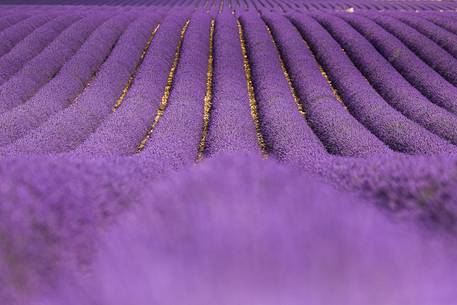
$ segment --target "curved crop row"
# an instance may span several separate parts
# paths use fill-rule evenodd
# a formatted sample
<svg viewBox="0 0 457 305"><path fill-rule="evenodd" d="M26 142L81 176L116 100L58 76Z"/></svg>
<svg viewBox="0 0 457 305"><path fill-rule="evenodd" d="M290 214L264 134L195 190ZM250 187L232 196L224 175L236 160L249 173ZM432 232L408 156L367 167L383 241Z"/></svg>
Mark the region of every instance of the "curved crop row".
<svg viewBox="0 0 457 305"><path fill-rule="evenodd" d="M30 99L24 103L0 115L0 145L8 144L19 138L27 133L32 129L37 127L51 115L69 106L85 90L94 74L103 62L110 54L116 42L129 22L131 21L131 17L121 15L102 24L84 43L78 51L60 70L56 77L43 87Z"/></svg>
<svg viewBox="0 0 457 305"><path fill-rule="evenodd" d="M352 156L359 156L389 151L387 146L368 131L365 127L352 117L334 95L326 80L320 73L320 67L313 54L300 34L286 18L277 16L264 16L277 42L281 55L290 74L291 81L297 92L308 122L325 146L327 150L333 154Z"/></svg>
<svg viewBox="0 0 457 305"><path fill-rule="evenodd" d="M148 141L141 153L148 157L152 156L156 159L174 166L180 166L191 163L196 159L203 128L204 99L206 94L207 68L209 55L210 29L210 17L202 14L194 14L185 35L179 56L179 62L177 66L167 104L161 103L158 111L164 111L160 121L155 120L156 126L149 136Z"/></svg>
<svg viewBox="0 0 457 305"><path fill-rule="evenodd" d="M6 148L4 151L14 151L28 153L68 152L78 146L101 122L111 112L112 108L124 85L128 79L140 55L148 34L154 27L150 24L158 21L155 17L146 16L137 22L133 22L123 34L109 57L100 69L89 87L78 97L77 101L62 111L53 115L46 122ZM139 30L140 26L145 28Z"/></svg>
<svg viewBox="0 0 457 305"><path fill-rule="evenodd" d="M346 52L357 67L382 97L392 106L408 118L423 126L434 133L450 141L457 145L457 117L438 106L432 103L406 81L372 45L347 23L338 17L327 15L318 15L317 18L321 23Z"/></svg>
<svg viewBox="0 0 457 305"><path fill-rule="evenodd" d="M23 103L34 95L43 86L56 76L60 69L68 59L73 56L89 36L106 18L101 15L83 18L62 32L51 44L19 70L16 74L0 87L0 113L7 111Z"/></svg>
<svg viewBox="0 0 457 305"><path fill-rule="evenodd" d="M0 56L2 56L9 52L13 47L28 35L38 28L56 17L56 16L52 14L46 15L40 15L27 18L7 28L0 33L0 41L3 41L0 45Z"/></svg>
<svg viewBox="0 0 457 305"><path fill-rule="evenodd" d="M180 39L180 32L185 22L186 15L181 15L170 14L164 19L155 35L148 52L121 106L113 113L78 147L77 152L101 155L107 154L120 155L130 155L135 153L138 145L153 122L154 116L158 108L166 87L176 48ZM98 101L103 105L107 103L113 107L122 90L116 91L117 96L112 100ZM123 80L122 87L128 82L129 75ZM135 57L135 62L139 59Z"/></svg>
<svg viewBox="0 0 457 305"><path fill-rule="evenodd" d="M398 19L412 27L427 37L432 40L456 58L457 58L457 36L445 29L431 22L424 18L422 18L409 14L397 14L391 13L389 14Z"/></svg>
<svg viewBox="0 0 457 305"><path fill-rule="evenodd" d="M30 17L29 15L25 14L20 14L16 15L12 14L14 15L8 15L0 17L0 33L4 30L11 26L12 26Z"/></svg>
<svg viewBox="0 0 457 305"><path fill-rule="evenodd" d="M453 16L450 16L446 14L437 14L433 12L425 12L420 14L420 16L441 27L452 33L457 34L457 24L455 21ZM451 14L454 15L454 13Z"/></svg>
<svg viewBox="0 0 457 305"><path fill-rule="evenodd" d="M374 134L393 149L401 152L414 153L425 153L453 151L454 146L408 119L394 109L377 93L354 65L331 35L314 19L308 16L294 16L293 19L299 30L315 51L317 57L328 72L329 76L343 97L351 113Z"/></svg>
<svg viewBox="0 0 457 305"><path fill-rule="evenodd" d="M455 86L457 85L457 59L456 59L434 42L419 32L408 25L389 16L365 13L364 15L374 21L387 31L396 37L401 41L413 52L421 59L437 72L445 79Z"/></svg>
<svg viewBox="0 0 457 305"><path fill-rule="evenodd" d="M207 140L207 145L205 153L209 156L222 152L251 152L257 154L261 153L257 143L255 127L249 112L249 100L243 66L243 60L239 42L239 35L236 23L236 19L230 14L224 14L217 17L215 26L214 57L214 71L212 108Z"/></svg>
<svg viewBox="0 0 457 305"><path fill-rule="evenodd" d="M277 52L265 24L257 15L247 14L240 17L245 36L248 53L248 58L252 73L252 81L254 85L254 91L260 118L260 128L265 140L267 151L282 160L290 160L299 159L326 153L325 148L300 114L281 67Z"/></svg>
<svg viewBox="0 0 457 305"><path fill-rule="evenodd" d="M0 86L7 81L29 61L36 56L52 42L58 35L72 24L82 18L74 15L66 15L64 16L60 16L43 25L35 30L23 40L15 45L9 52L0 58Z"/></svg>
<svg viewBox="0 0 457 305"><path fill-rule="evenodd" d="M434 103L444 108L453 113L457 114L457 88L444 79L430 67L421 60L393 35L388 33L373 21L356 14L347 15L347 14L340 15L346 20L372 44L390 63L405 78L424 95L430 99Z"/></svg>

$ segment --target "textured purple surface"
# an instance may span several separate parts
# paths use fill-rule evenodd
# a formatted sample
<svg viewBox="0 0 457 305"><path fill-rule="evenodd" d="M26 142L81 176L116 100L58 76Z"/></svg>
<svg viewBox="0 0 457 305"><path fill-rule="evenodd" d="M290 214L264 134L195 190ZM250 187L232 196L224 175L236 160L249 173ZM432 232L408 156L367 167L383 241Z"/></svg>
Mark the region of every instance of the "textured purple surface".
<svg viewBox="0 0 457 305"><path fill-rule="evenodd" d="M455 1L304 1L292 0L206 1L100 0L93 2L70 0L53 4L44 0L32 5L0 5L0 228L0 305L21 305L234 304L335 305L449 305L457 303L457 145L457 22Z"/></svg>

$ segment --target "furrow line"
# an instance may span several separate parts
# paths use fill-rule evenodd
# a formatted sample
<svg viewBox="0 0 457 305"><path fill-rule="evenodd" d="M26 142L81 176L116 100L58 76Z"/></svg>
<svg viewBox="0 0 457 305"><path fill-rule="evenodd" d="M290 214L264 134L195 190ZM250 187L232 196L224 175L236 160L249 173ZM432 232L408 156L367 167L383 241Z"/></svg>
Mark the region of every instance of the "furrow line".
<svg viewBox="0 0 457 305"><path fill-rule="evenodd" d="M432 40L448 52L457 59L457 36L445 29L424 18L420 18L410 14L400 14L390 13L390 15L407 24L427 37Z"/></svg>
<svg viewBox="0 0 457 305"><path fill-rule="evenodd" d="M457 115L457 88L444 79L434 70L422 61L401 42L394 36L383 29L373 21L357 14L351 14L351 17L346 14L341 14L340 16L345 20L366 39L372 44L375 48L409 83L417 89L432 102Z"/></svg>
<svg viewBox="0 0 457 305"><path fill-rule="evenodd" d="M58 77L42 88L33 99L7 112L0 116L0 124L3 128L0 131L0 145L10 144L13 141L23 136L30 130L39 126L40 123L45 120L51 115L77 102L79 98L90 86L96 77L101 67L108 59L119 40L122 33L118 33L116 28L120 25L124 24L128 21L117 19L115 27L111 24L105 24L85 42L75 56L63 66ZM79 83L86 80L82 87L69 102L66 94L70 95L76 91L78 86L71 85L74 81ZM111 46L106 50L100 50L100 46L104 46L107 41ZM71 79L76 74L80 81ZM103 60L99 60L99 56L104 54ZM59 94L61 90L63 94ZM64 90L67 88L71 90Z"/></svg>
<svg viewBox="0 0 457 305"><path fill-rule="evenodd" d="M3 41L0 45L0 56L7 54L14 46L25 38L36 29L48 22L57 17L52 15L44 16L40 15L25 19L7 28L0 33L0 41Z"/></svg>
<svg viewBox="0 0 457 305"><path fill-rule="evenodd" d="M22 21L31 17L28 15L14 15L12 16L7 16L0 19L0 33L12 26L13 26Z"/></svg>
<svg viewBox="0 0 457 305"><path fill-rule="evenodd" d="M179 39L179 35L188 15L173 14L166 17L161 23L160 28L157 32L141 67L121 107L113 114L111 100L115 101L132 72L150 33L151 26L149 21L147 26L148 32L144 32L144 27L136 27L136 31L141 33L146 37L142 40L135 43L140 47L130 56L132 65L128 70L126 75L119 76L115 69L111 70L120 82L120 88L115 88L106 93L105 102L95 106L100 109L95 114L100 118L93 122L82 122L90 127L90 132L85 134L85 138L76 149L75 153L102 155L132 155L136 153L136 148L144 135L143 130L147 130L151 126L153 118L150 114L157 112L167 81L169 71L173 62L176 47ZM96 91L92 92L93 99L100 99ZM90 104L90 96L86 96L85 101ZM110 104L108 113L105 114L105 107ZM107 73L105 82L109 82L109 76ZM119 49L119 56L125 56ZM131 53L131 47L125 50ZM102 86L99 90L107 91ZM132 28L133 34L135 29Z"/></svg>
<svg viewBox="0 0 457 305"><path fill-rule="evenodd" d="M197 162L202 160L204 156L206 145L207 136L209 127L212 104L213 94L212 96L213 84L213 73L214 67L213 48L214 42L215 20L212 18L210 26L209 51L207 72L206 91L204 102L203 124L203 128L200 143L198 148L198 152L196 160Z"/></svg>
<svg viewBox="0 0 457 305"><path fill-rule="evenodd" d="M257 155L261 155L260 147L258 144L254 122L250 113L250 108L249 99L243 63L243 56L239 42L239 32L236 19L229 11L225 11L223 14L218 16L216 22L214 49L214 58L213 95L211 114L211 119L206 144L205 156L213 156L220 153L248 153Z"/></svg>
<svg viewBox="0 0 457 305"><path fill-rule="evenodd" d="M253 87L252 93L255 98L259 119L259 128L262 133L268 153L272 156L282 161L314 158L327 152L323 145L297 110L297 107L282 69L277 51L267 30L265 23L256 13L252 12L241 16L240 21L243 25L243 34L245 35L246 53L250 66L251 80Z"/></svg>
<svg viewBox="0 0 457 305"><path fill-rule="evenodd" d="M130 89L135 78L140 68L149 49L153 39L160 26L159 22L154 28L151 32L151 33L145 45L138 61L134 70L130 76L121 93L119 97L116 101L112 109L113 113L114 112L121 106L123 101L124 101L125 97Z"/></svg>
<svg viewBox="0 0 457 305"><path fill-rule="evenodd" d="M457 145L457 117L436 105L431 102L405 80L373 46L355 30L343 20L335 16L327 16L321 15L316 17L318 20L346 52L351 60L369 82L382 97L393 107L404 115L432 132Z"/></svg>
<svg viewBox="0 0 457 305"><path fill-rule="evenodd" d="M180 59L181 48L190 20L187 20L181 30L180 37L178 44L176 48L174 59L170 70L168 76L167 81L161 101L155 117L152 124L147 131L145 135L138 145L136 151L139 154L145 147L160 119L163 115L167 107L169 98L173 83L174 76Z"/></svg>
<svg viewBox="0 0 457 305"><path fill-rule="evenodd" d="M150 137L146 146L139 156L143 159L155 160L172 168L177 169L196 162L204 124L204 119L205 106L203 102L207 96L208 66L208 61L210 53L211 23L212 17L201 11L192 15L191 21L185 33L185 38L183 39L177 67L173 79L172 86L164 112ZM217 15L217 11L212 10L212 14Z"/></svg>
<svg viewBox="0 0 457 305"><path fill-rule="evenodd" d="M364 16L365 16L374 21L385 30L397 38L420 59L428 65L446 80L455 86L457 85L457 60L433 41L408 25L389 16L365 13Z"/></svg>
<svg viewBox="0 0 457 305"><path fill-rule="evenodd" d="M51 44L24 66L10 79L0 87L0 113L3 113L25 102L31 98L45 85L56 76L61 68L68 59L72 57L87 39L95 30L106 19L90 17L87 19L82 19L65 30Z"/></svg>
<svg viewBox="0 0 457 305"><path fill-rule="evenodd" d="M278 53L278 57L280 62L281 68L283 72L285 78L287 82L294 100L297 106L298 111L306 120L306 113L299 98L293 85L290 77L281 55L280 50L276 41L268 24L266 24L266 26L267 30Z"/></svg>
<svg viewBox="0 0 457 305"><path fill-rule="evenodd" d="M248 92L251 114L255 127L257 138L258 144L261 150L263 156L266 158L268 157L268 151L260 125L260 118L258 112L257 106L257 102L255 97L254 88L252 80L252 74L246 47L246 43L244 37L243 27L240 21L241 20L237 20L237 24L239 32L239 36L240 44L242 52L243 60L243 64L245 72L246 82Z"/></svg>
<svg viewBox="0 0 457 305"><path fill-rule="evenodd" d="M82 18L81 17L69 15L71 16L60 16L46 23L33 31L33 32L18 43L6 54L0 58L0 85L6 82L25 65L31 60L38 55L47 47L66 29ZM35 47L30 48L31 44Z"/></svg>
<svg viewBox="0 0 457 305"><path fill-rule="evenodd" d="M54 90L51 88L43 94L42 99L43 107L36 107L40 120L50 115L47 111L55 113L47 120L38 127L2 150L2 152L15 151L26 154L35 153L45 153L68 152L80 145L100 124L106 116L112 113L112 106L135 67L142 50L152 28L157 24L158 18L145 15L131 23L123 34L118 43L90 86L79 98L77 103L69 105L70 101L58 102L67 95L59 95L58 99L45 98ZM110 38L112 43L118 38L109 33L111 23L106 23L103 31L99 30L97 35L91 35L91 44L85 44L85 51L97 52L97 48L101 47L100 42ZM92 71L86 69L76 59L66 67L68 74L75 70L74 65L89 77ZM93 65L94 56L79 54ZM121 31L119 21L112 20L117 24L116 29L118 36ZM55 94L59 92L59 85L53 81ZM62 74L59 81L65 85L67 79ZM106 45L110 42L106 41L104 53L110 50ZM53 103L52 108L48 107L47 103ZM102 50L98 50L99 55Z"/></svg>
<svg viewBox="0 0 457 305"><path fill-rule="evenodd" d="M278 50L282 58L301 105L306 115L306 121L313 131L324 145L328 152L332 154L348 156L364 156L391 151L388 147L354 118L336 99L325 79L320 72L318 63L315 56L309 46L291 22L283 16L273 15L268 15L263 18L270 28L277 44Z"/></svg>
<svg viewBox="0 0 457 305"><path fill-rule="evenodd" d="M329 67L329 75L347 103L349 111L356 118L381 140L393 149L400 152L429 154L435 152L448 152L456 150L453 145L433 134L418 124L411 121L389 105L376 91L343 51L341 47L321 25L314 18L307 16L296 16L295 20L301 33L315 49L317 56L321 58L325 67Z"/></svg>

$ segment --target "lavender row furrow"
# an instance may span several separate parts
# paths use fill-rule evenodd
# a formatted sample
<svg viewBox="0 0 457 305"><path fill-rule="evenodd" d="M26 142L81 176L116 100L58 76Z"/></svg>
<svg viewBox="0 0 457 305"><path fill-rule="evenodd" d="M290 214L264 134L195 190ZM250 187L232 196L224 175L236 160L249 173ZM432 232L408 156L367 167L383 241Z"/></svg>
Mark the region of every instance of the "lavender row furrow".
<svg viewBox="0 0 457 305"><path fill-rule="evenodd" d="M5 152L12 151L27 153L69 152L75 148L90 135L110 112L123 87L134 69L146 40L158 21L158 17L146 15L137 22L133 22L121 37L111 55L103 65L91 85L80 95L76 101L64 110L53 115L43 124L4 149Z"/></svg>
<svg viewBox="0 0 457 305"><path fill-rule="evenodd" d="M10 51L16 44L26 37L36 29L53 19L57 17L52 14L48 15L40 15L31 17L21 21L7 28L0 33L0 41L3 41L0 45L0 57L4 55Z"/></svg>
<svg viewBox="0 0 457 305"><path fill-rule="evenodd" d="M190 164L196 159L203 128L203 113L206 88L210 35L210 17L205 14L194 14L187 30L182 44L182 48L167 105L163 110L163 116L157 124L149 138L144 149L141 153L156 160L160 160L174 167L179 167Z"/></svg>
<svg viewBox="0 0 457 305"><path fill-rule="evenodd" d="M144 136L146 131L152 123L164 92L177 45L180 38L180 32L185 22L186 15L169 14L163 21L153 40L148 53L134 81L121 106L113 113L78 147L77 152L86 154L105 155L130 155L135 153L138 145ZM110 101L113 108L115 101ZM117 92L118 96L121 90Z"/></svg>
<svg viewBox="0 0 457 305"><path fill-rule="evenodd" d="M0 33L9 27L10 27L28 18L30 18L30 16L26 14L20 14L16 15L8 15L0 18Z"/></svg>
<svg viewBox="0 0 457 305"><path fill-rule="evenodd" d="M258 104L261 131L264 136L267 147L267 151L280 160L287 160L313 157L317 155L326 153L325 148L309 127L306 121L300 114L282 70L276 49L267 31L265 23L255 14L244 14L240 18L245 34L248 53L248 59L251 66L255 97Z"/></svg>
<svg viewBox="0 0 457 305"><path fill-rule="evenodd" d="M327 70L330 78L340 92L351 113L374 134L393 149L400 152L429 154L430 153L454 151L454 146L448 142L431 133L422 127L408 119L391 107L373 88L367 80L354 65L338 44L320 24L310 16L293 16L292 19L315 53L318 59Z"/></svg>
<svg viewBox="0 0 457 305"><path fill-rule="evenodd" d="M341 16L367 39L389 62L408 82L434 103L457 115L457 88L445 80L435 71L421 60L393 35L387 32L374 22L362 16L355 14L348 15L343 13Z"/></svg>
<svg viewBox="0 0 457 305"><path fill-rule="evenodd" d="M372 134L350 114L336 98L326 81L319 71L319 66L301 35L285 17L274 15L264 16L271 29L279 47L286 66L290 74L291 80L301 101L308 122L325 146L327 150L333 154L352 156L360 156L388 152L389 148Z"/></svg>
<svg viewBox="0 0 457 305"><path fill-rule="evenodd" d="M452 33L457 34L457 23L456 23L454 18L446 15L445 14L441 14L437 15L436 13L432 13L426 12L419 15L425 19L426 19L443 28Z"/></svg>
<svg viewBox="0 0 457 305"><path fill-rule="evenodd" d="M373 46L346 22L337 17L326 15L316 16L321 23L346 52L357 67L377 91L389 104L407 117L436 134L448 140L454 144L457 144L457 117L444 109L432 103L406 81Z"/></svg>
<svg viewBox="0 0 457 305"><path fill-rule="evenodd" d="M101 23L108 18L105 16L100 15L83 18L65 30L47 47L43 51L24 66L12 77L0 87L0 113L3 113L23 103L34 95L43 86L56 76L59 71L66 61L72 57L90 35Z"/></svg>
<svg viewBox="0 0 457 305"><path fill-rule="evenodd" d="M217 153L232 152L248 152L260 154L260 150L257 143L255 127L249 112L249 102L243 66L243 61L241 49L239 43L239 36L235 18L229 13L224 13L217 17L215 26L214 57L214 71L213 92L212 109L208 134L206 152L209 157Z"/></svg>
<svg viewBox="0 0 457 305"><path fill-rule="evenodd" d="M0 86L13 76L17 72L29 61L36 56L52 42L62 32L72 24L82 18L74 15L66 15L64 16L60 16L53 20L45 24L34 31L19 43L14 46L9 52L0 58Z"/></svg>
<svg viewBox="0 0 457 305"><path fill-rule="evenodd" d="M27 134L30 130L37 127L53 114L64 109L74 102L78 95L91 78L94 73L102 63L105 58L110 55L112 49L117 40L133 17L121 15L115 19L112 19L103 24L91 35L78 51L60 70L56 77L38 91L31 99L7 112L0 115L0 146L8 144Z"/></svg>
<svg viewBox="0 0 457 305"><path fill-rule="evenodd" d="M425 18L421 18L410 14L396 13L390 13L390 15L398 19L407 24L415 29L420 32L428 38L432 40L456 58L457 58L457 36L443 28L429 21Z"/></svg>
<svg viewBox="0 0 457 305"><path fill-rule="evenodd" d="M387 31L396 37L401 41L422 60L449 82L455 86L457 85L457 60L451 55L434 42L419 32L407 25L389 16L381 16L374 14L365 13L364 15L374 21Z"/></svg>

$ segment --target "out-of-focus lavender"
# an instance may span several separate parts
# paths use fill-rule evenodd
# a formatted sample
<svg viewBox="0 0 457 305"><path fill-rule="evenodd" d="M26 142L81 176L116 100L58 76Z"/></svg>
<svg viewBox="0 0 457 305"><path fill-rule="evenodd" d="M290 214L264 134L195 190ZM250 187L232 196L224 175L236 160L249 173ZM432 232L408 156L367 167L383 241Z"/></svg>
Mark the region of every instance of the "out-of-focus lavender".
<svg viewBox="0 0 457 305"><path fill-rule="evenodd" d="M11 296L24 300L33 297L45 304L57 304L63 302L70 304L123 304L131 300L136 304L149 304L151 299L164 304L177 304L184 298L188 304L214 303L231 304L323 304L343 299L349 304L364 304L370 300L377 304L425 304L442 296L455 297L452 279L455 273L456 240L448 235L434 235L408 221L398 223L354 194L344 194L323 183L320 178L260 158L240 155L216 157L189 171L185 170L165 177L142 168L155 168L147 159L77 161L64 158L46 158L40 163L18 159L5 161L2 171L22 192L2 183L3 195L10 203L3 207L3 215L1 232L9 246L8 251L2 251L2 263L8 262L1 281L9 284L1 287ZM16 204L29 200L36 202L34 210L18 209ZM84 168L87 174L82 176L75 168ZM37 186L33 191L26 187L31 184ZM17 276L23 283L12 281Z"/></svg>
<svg viewBox="0 0 457 305"><path fill-rule="evenodd" d="M47 0L0 5L0 222L0 305L217 304L352 305L448 305L457 303L456 279L457 263L457 98L457 34L456 1L343 1L247 0L183 1L67 0L54 4Z"/></svg>

